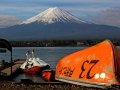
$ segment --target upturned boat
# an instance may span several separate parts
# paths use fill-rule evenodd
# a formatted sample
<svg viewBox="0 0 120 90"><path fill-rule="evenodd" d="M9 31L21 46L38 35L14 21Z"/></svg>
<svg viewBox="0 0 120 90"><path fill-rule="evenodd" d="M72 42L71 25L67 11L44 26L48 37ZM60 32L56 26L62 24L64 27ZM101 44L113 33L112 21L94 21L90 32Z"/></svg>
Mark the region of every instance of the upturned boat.
<svg viewBox="0 0 120 90"><path fill-rule="evenodd" d="M23 72L27 74L33 74L31 75L40 74L42 73L42 70L49 69L50 67L50 65L39 58L35 58L34 53L34 49L32 52L32 58L30 58L30 53L31 52L27 51L26 56L27 57L25 62L21 65L20 70L21 68Z"/></svg>
<svg viewBox="0 0 120 90"><path fill-rule="evenodd" d="M74 53L66 56L60 60L59 61L57 64L56 69L55 79L61 81L74 84L81 85L85 86L94 87L104 88L114 86L120 86L120 51L113 45L111 41L107 40L96 45L85 49Z"/></svg>

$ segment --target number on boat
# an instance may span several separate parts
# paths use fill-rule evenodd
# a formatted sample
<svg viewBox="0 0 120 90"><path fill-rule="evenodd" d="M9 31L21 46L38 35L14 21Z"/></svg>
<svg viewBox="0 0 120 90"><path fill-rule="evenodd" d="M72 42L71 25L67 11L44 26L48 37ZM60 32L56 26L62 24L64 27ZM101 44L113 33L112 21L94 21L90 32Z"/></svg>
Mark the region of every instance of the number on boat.
<svg viewBox="0 0 120 90"><path fill-rule="evenodd" d="M90 60L92 61L87 60L84 62L83 63L81 67L81 71L82 70L79 76L79 78L82 78L86 76L87 79L89 79L93 78L95 74L91 75L90 74L90 73L92 69L99 61L100 60ZM87 65L93 64L88 71L87 74L82 74L86 71L85 67L85 64L89 64Z"/></svg>

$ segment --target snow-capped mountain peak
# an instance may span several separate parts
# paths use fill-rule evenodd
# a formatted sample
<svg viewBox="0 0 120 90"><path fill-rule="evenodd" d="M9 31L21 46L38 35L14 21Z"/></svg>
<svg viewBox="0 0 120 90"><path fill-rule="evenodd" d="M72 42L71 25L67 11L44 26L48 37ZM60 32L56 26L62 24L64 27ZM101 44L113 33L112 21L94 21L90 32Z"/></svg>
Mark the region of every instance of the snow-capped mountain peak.
<svg viewBox="0 0 120 90"><path fill-rule="evenodd" d="M21 24L27 24L36 22L39 23L45 23L49 24L57 22L64 22L65 23L70 22L83 23L87 23L85 21L81 20L78 18L74 16L66 11L62 9L57 7L52 7L54 8L50 8L35 16L29 19L27 19L27 20L22 22Z"/></svg>

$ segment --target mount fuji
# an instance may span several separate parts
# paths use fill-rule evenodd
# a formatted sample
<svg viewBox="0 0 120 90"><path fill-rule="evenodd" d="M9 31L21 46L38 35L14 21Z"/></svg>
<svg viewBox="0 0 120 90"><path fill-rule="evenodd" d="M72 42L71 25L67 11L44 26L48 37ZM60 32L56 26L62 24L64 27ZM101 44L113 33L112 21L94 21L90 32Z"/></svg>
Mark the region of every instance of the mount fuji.
<svg viewBox="0 0 120 90"><path fill-rule="evenodd" d="M86 22L79 19L66 11L57 7L53 7L55 8L50 8L39 14L21 23L23 24L27 24L34 23L34 22L39 23L50 24L58 22L69 23L69 22L72 23L86 23Z"/></svg>
<svg viewBox="0 0 120 90"><path fill-rule="evenodd" d="M0 29L0 38L4 38L10 40L80 40L97 39L119 39L120 37L119 32L120 34L120 28L111 26L103 25L98 25L91 23L88 22L80 19L76 17L68 12L60 8L56 7L52 8L50 8L37 15L30 18L24 21L18 25L13 26L6 28L4 28Z"/></svg>

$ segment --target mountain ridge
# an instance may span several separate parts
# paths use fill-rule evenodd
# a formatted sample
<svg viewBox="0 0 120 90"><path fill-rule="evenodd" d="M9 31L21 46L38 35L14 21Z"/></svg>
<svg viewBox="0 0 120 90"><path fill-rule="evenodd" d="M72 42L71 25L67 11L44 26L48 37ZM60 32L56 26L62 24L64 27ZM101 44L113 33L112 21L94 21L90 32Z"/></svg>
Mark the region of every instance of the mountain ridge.
<svg viewBox="0 0 120 90"><path fill-rule="evenodd" d="M59 19L57 15L57 18L55 12L58 11L59 11L59 8L53 8L51 9L51 8L46 10L45 12L44 10L45 16L48 10L51 10L50 12L49 12L51 15L53 13L52 17L46 19L46 18L42 18L41 20L41 15L43 15L44 16L42 11L42 14L38 14L39 18L38 19L35 15L34 17L36 18L29 19L18 25L13 26L6 28L0 29L0 38L2 38L12 40L82 40L105 39L118 39L120 38L119 34L120 32L120 28L112 26L104 25L99 25L91 23L85 22L87 21L82 21L80 18L79 21L77 17L77 20L75 16L72 16L73 18L71 19L71 14L70 14L64 10L62 10L68 14L66 15L56 13L59 15L60 19ZM62 15L68 17L66 16L70 17L66 19L61 18ZM48 21L52 19L54 21L50 22ZM43 19L47 22L42 22ZM61 8L60 11L61 13Z"/></svg>

